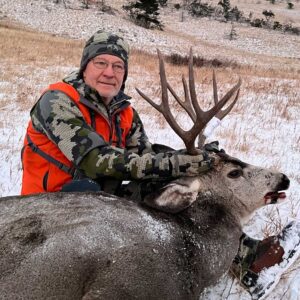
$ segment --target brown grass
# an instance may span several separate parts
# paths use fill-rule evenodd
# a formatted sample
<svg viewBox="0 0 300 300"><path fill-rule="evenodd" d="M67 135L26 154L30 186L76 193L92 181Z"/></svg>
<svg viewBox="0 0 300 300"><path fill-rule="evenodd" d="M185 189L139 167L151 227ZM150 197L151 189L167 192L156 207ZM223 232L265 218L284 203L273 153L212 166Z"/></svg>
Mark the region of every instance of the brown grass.
<svg viewBox="0 0 300 300"><path fill-rule="evenodd" d="M0 45L0 58L2 66L1 78L8 82L12 83L2 88L2 92L8 96L1 102L0 109L13 101L18 102L18 110L29 110L36 99L37 95L49 82L43 84L43 80L47 81L49 80L58 81L64 74L59 71L59 67L70 67L78 65L79 63L83 42L81 41L69 40L48 34L39 33L35 31L21 27L16 24L1 21L0 24L0 40L3 41ZM41 85L40 90L36 91L31 82L36 82ZM53 67L58 65L58 69Z"/></svg>
<svg viewBox="0 0 300 300"><path fill-rule="evenodd" d="M2 42L0 45L0 59L13 62L15 66L20 64L31 64L35 66L51 66L54 64L72 64L77 65L80 58L83 43L82 41L70 40L48 34L36 32L28 29L20 28L15 25L10 25L0 21L0 38ZM16 58L20 58L17 61Z"/></svg>
<svg viewBox="0 0 300 300"><path fill-rule="evenodd" d="M277 206L272 206L272 210L271 208L266 214L267 220L268 220L264 228L262 228L262 232L264 236L264 238L266 238L273 235L278 235L287 224L286 225L286 221L282 220L281 216L280 215L279 210Z"/></svg>

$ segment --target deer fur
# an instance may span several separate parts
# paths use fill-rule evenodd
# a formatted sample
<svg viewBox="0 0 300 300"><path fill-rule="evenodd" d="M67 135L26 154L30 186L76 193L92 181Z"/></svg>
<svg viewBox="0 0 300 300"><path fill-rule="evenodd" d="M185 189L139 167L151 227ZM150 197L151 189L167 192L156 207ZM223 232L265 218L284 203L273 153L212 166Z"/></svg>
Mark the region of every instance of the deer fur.
<svg viewBox="0 0 300 300"><path fill-rule="evenodd" d="M256 209L265 205L264 197L267 193L287 189L289 184L287 177L283 174L252 166L225 155L213 169L198 177L179 179L161 191L160 195L148 196L144 203L138 203L103 193L56 193L42 194L23 197L19 196L2 198L0 202L0 298L12 300L55 299L89 300L96 299L114 300L121 299L150 299L179 300L198 299L203 289L215 283L229 268L238 248L242 225Z"/></svg>

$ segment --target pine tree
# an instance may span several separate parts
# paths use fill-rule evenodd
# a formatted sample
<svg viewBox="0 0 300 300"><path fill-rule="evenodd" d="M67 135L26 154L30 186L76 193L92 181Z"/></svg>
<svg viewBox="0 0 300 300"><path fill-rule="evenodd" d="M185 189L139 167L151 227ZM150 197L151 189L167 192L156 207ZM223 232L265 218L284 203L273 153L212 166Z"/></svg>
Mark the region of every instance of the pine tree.
<svg viewBox="0 0 300 300"><path fill-rule="evenodd" d="M225 19L228 20L230 16L230 11L231 7L230 0L223 0L219 1L218 5L220 5L223 9L223 14Z"/></svg>
<svg viewBox="0 0 300 300"><path fill-rule="evenodd" d="M138 25L147 28L156 28L162 30L163 26L159 19L158 20L159 14L159 1L157 0L139 0L137 1L129 1L129 3L128 4L123 6L123 9L127 11L128 12L131 19Z"/></svg>
<svg viewBox="0 0 300 300"><path fill-rule="evenodd" d="M270 20L275 17L275 14L270 10L265 10L261 13L265 16L267 24L268 25L270 26Z"/></svg>

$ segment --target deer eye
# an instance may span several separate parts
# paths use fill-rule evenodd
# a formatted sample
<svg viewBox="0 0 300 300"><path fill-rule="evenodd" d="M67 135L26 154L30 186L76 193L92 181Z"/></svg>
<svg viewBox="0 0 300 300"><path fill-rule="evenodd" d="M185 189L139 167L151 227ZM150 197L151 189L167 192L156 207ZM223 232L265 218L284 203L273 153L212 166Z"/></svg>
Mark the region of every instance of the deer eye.
<svg viewBox="0 0 300 300"><path fill-rule="evenodd" d="M238 169L236 169L231 171L226 175L230 178L237 178L241 176L242 174L242 170Z"/></svg>

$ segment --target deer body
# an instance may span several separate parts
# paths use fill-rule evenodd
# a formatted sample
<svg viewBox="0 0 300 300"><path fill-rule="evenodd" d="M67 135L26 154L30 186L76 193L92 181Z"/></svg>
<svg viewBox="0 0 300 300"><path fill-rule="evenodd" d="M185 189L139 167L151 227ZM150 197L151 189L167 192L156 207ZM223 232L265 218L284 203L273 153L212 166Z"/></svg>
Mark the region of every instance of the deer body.
<svg viewBox="0 0 300 300"><path fill-rule="evenodd" d="M204 288L216 282L228 269L237 251L241 232L241 221L256 209L264 204L263 198L265 194L288 188L288 180L285 175L249 166L238 161L224 161L217 167L200 177L183 178L168 186L158 198L152 198L154 205L160 205L177 194L181 197L189 196L192 189L197 189L198 193L188 208L176 214L172 214L153 209L139 203L101 193L56 193L35 195L26 197L7 197L0 200L0 294L3 299L165 299L197 299ZM241 177L231 178L227 175L242 169ZM185 188L190 192L183 195Z"/></svg>
<svg viewBox="0 0 300 300"><path fill-rule="evenodd" d="M0 295L6 299L79 299L196 299L204 287L214 282L230 266L230 262L237 250L240 231L239 224L232 215L221 207L215 210L208 205L192 205L190 213L171 215L149 209L123 199L109 197L103 194L74 194L70 193L35 196L22 199L18 197L1 200L1 212L6 211L1 217L1 268ZM195 216L198 210L202 211L202 220ZM226 248L222 241L226 236Z"/></svg>

